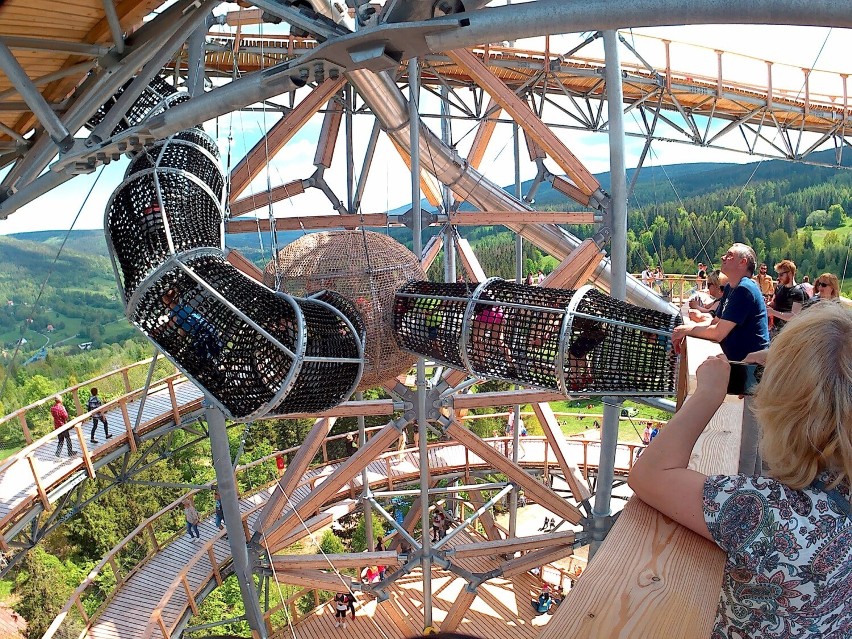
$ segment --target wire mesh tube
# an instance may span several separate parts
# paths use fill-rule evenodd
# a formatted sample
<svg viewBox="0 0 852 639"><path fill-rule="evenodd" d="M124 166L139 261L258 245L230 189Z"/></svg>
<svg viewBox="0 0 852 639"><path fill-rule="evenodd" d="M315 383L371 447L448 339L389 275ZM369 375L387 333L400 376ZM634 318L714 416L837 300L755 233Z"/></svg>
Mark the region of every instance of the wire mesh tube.
<svg viewBox="0 0 852 639"><path fill-rule="evenodd" d="M197 127L151 145L131 161L124 180L111 197L104 216L107 241L118 284L123 293L127 317L191 379L202 388L229 418L249 420L271 413L315 412L333 407L351 396L363 371L365 329L360 315L353 305L336 293L323 290L303 299L276 292L243 275L225 260L222 243L224 179L215 142ZM145 94L144 101L153 110L171 102L167 97L158 101ZM157 83L157 94L166 90Z"/></svg>
<svg viewBox="0 0 852 639"><path fill-rule="evenodd" d="M682 321L679 316L651 310L614 299L589 286L577 290L553 289L524 285L493 278L480 284L413 282L401 288L395 298L394 320L397 338L403 349L465 371L476 377L503 380L531 387L557 391L566 394L598 394L632 396L668 396L676 393L678 359L672 347L671 332Z"/></svg>

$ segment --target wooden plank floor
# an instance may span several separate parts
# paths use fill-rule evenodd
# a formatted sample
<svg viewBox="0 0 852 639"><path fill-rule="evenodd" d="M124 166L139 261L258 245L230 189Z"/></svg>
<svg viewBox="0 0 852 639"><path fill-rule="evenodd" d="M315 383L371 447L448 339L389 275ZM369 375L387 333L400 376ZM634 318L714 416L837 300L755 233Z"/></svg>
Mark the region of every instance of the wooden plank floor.
<svg viewBox="0 0 852 639"><path fill-rule="evenodd" d="M358 594L359 604L355 621L349 620L347 629L335 627L334 609L331 603L324 605L294 625L293 631L298 638L335 639L354 636L365 639L400 639L422 633L424 620L421 570L417 569L397 580L389 590L390 599L380 603L366 595ZM552 615L536 615L530 602L539 594L540 582L530 574L524 573L509 580L500 578L493 579L479 586L476 597L457 631L491 639L531 639L538 636L541 629L552 619ZM439 569L433 569L431 582L433 599L433 625L439 627L459 594L466 585L466 581L453 573ZM496 568L499 563L497 557L459 558L458 564L468 570L480 572ZM466 532L451 540L449 546L483 540ZM281 638L294 636L286 627L274 635ZM406 625L400 624L401 617Z"/></svg>

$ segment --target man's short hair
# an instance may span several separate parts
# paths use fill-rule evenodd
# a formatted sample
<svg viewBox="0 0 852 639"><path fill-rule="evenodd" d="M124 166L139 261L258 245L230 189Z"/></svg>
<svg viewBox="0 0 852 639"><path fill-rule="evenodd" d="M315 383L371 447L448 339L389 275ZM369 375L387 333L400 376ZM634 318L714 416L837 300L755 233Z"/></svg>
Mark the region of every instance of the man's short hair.
<svg viewBox="0 0 852 639"><path fill-rule="evenodd" d="M781 261L774 266L774 270L777 272L780 270L789 270L794 278L797 270L796 264L792 260L786 259Z"/></svg>
<svg viewBox="0 0 852 639"><path fill-rule="evenodd" d="M756 252L749 246L742 243L735 243L731 246L731 250L741 258L746 260L748 273L753 276L757 263Z"/></svg>

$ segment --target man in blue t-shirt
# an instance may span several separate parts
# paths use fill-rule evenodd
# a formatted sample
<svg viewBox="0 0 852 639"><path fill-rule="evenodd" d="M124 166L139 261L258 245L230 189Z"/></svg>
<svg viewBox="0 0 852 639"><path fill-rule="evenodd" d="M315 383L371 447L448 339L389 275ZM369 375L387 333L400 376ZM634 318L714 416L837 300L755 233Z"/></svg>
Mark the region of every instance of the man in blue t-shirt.
<svg viewBox="0 0 852 639"><path fill-rule="evenodd" d="M749 354L769 347L769 337L767 311L761 291L752 279L757 264L755 251L745 244L734 243L721 259L721 272L728 277L729 283L725 288L715 316L710 323L705 325L685 324L675 328L673 334L674 347L679 350L686 336L704 339L719 343L725 356L732 361L741 361ZM739 472L749 475L760 471L761 464L757 450L759 434L750 409L750 399L746 398L744 407Z"/></svg>

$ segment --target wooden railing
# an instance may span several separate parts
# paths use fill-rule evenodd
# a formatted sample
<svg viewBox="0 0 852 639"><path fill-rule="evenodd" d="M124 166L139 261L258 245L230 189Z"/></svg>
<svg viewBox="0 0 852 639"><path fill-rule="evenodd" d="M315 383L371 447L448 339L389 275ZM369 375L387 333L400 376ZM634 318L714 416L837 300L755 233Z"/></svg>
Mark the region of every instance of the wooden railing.
<svg viewBox="0 0 852 639"><path fill-rule="evenodd" d="M0 463L0 475L18 472L22 478L27 477L34 480L35 493L45 508L49 508L48 493L54 485L82 467L91 478L95 473L91 451L88 444L88 437L83 434L82 427L91 416L92 412L84 412L72 419L62 427L32 442L19 452ZM178 404L174 390L174 385L184 379L181 374L176 373L151 385L149 389L140 388L103 404L97 411L106 412L119 407L122 415L123 432L99 447L99 451L112 450L127 442L131 451L136 451L136 440L134 436L134 423L131 419L128 404L142 398L142 396L160 391L167 391L170 399L170 411L140 423L140 431L144 431L146 427L160 422L165 418L179 420L182 414L199 410L201 399L182 405ZM57 436L64 432L69 432L76 438L81 455L75 466L67 468L61 477L46 481L40 472L34 452L41 446L54 444ZM0 519L0 531L17 518L19 514L29 508L29 501L25 497ZM0 548L5 552L8 548L5 538L0 535ZM6 494L7 500L15 496Z"/></svg>
<svg viewBox="0 0 852 639"><path fill-rule="evenodd" d="M98 386L101 395L108 397L118 394L123 395L143 386L152 357L100 375L62 390L16 410L0 418L0 429L11 429L12 433L3 433L6 438L17 431L27 444L33 444L32 425L37 430L41 429L49 431L53 428L47 407L56 395L66 396L70 394L73 400L73 412L78 416L83 415L84 409L80 397L79 390ZM175 368L166 358L159 358L155 370L153 381L158 381L177 372ZM28 420L28 415L32 416L37 410L40 414L32 421ZM39 420L44 423L32 423Z"/></svg>

